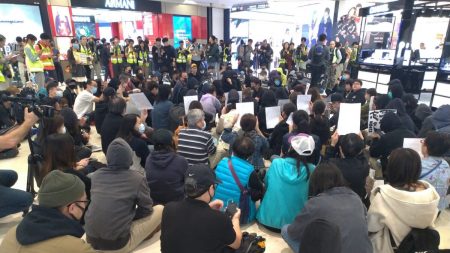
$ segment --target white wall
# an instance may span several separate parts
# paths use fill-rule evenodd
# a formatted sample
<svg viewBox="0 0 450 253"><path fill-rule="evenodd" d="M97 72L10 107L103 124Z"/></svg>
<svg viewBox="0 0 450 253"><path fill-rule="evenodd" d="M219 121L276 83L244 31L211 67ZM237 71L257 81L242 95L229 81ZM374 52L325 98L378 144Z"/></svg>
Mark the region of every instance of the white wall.
<svg viewBox="0 0 450 253"><path fill-rule="evenodd" d="M217 37L219 40L224 38L224 9L216 8L212 8L212 31L213 35Z"/></svg>
<svg viewBox="0 0 450 253"><path fill-rule="evenodd" d="M206 7L201 6L189 5L181 4L167 3L163 2L162 5L162 13L164 13L176 15L181 15L200 16L205 17L207 16L207 12Z"/></svg>

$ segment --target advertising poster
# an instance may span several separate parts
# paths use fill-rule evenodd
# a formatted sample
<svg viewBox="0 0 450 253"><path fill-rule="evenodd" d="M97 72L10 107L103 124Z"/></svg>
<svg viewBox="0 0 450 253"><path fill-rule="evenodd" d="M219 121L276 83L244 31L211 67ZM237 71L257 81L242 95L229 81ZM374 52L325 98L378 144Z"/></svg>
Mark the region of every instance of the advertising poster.
<svg viewBox="0 0 450 253"><path fill-rule="evenodd" d="M69 37L74 36L72 21L69 7L57 6L51 6L52 14L53 18L53 22L55 29L55 33L57 37Z"/></svg>
<svg viewBox="0 0 450 253"><path fill-rule="evenodd" d="M307 38L307 44L311 46L316 44L320 34L326 34L329 41L333 38L333 19L335 8L334 10L335 3L333 2L324 1L324 3L301 7L302 12L298 12L296 19L297 20L295 31L290 35L295 43L298 44L302 36L303 37Z"/></svg>
<svg viewBox="0 0 450 253"><path fill-rule="evenodd" d="M181 40L191 40L192 38L192 26L191 17L183 16L173 16L173 20L174 38L174 47L178 47L180 39Z"/></svg>
<svg viewBox="0 0 450 253"><path fill-rule="evenodd" d="M345 1L340 1L339 6L338 17L334 39L336 41L343 43L343 45L350 45L354 42L360 42L360 36L361 26L363 18L359 16L359 12L361 8L365 8L374 5L373 3L369 3L362 1L347 0Z"/></svg>
<svg viewBox="0 0 450 253"><path fill-rule="evenodd" d="M76 15L72 16L72 20L73 19L76 36L78 38L80 38L80 36L88 36L86 37L92 36L97 37L96 31L95 20L95 16L77 16Z"/></svg>
<svg viewBox="0 0 450 253"><path fill-rule="evenodd" d="M0 6L0 30L2 35L6 37L6 42L7 44L15 42L15 38L18 36L22 36L24 37L28 34L34 34L37 38L42 32L43 34L42 18L41 18L39 6L30 5L10 4L5 4L1 3Z"/></svg>

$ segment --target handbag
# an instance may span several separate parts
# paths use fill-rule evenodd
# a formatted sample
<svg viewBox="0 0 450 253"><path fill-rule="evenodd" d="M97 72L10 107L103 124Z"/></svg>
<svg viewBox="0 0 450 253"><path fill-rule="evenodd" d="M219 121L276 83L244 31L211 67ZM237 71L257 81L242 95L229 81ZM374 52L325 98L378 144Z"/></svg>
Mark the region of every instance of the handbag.
<svg viewBox="0 0 450 253"><path fill-rule="evenodd" d="M234 179L240 190L241 194L240 193L239 207L241 210L240 223L243 224L248 223L248 221L250 209L249 197L250 197L248 189L242 185L233 167L231 159L229 159L228 162L228 166L231 173Z"/></svg>

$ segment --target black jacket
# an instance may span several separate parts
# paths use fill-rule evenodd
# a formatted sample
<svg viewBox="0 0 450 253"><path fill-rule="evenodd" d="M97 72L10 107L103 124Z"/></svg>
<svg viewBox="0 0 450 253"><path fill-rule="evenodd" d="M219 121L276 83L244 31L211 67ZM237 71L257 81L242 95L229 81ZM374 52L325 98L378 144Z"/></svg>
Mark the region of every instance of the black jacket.
<svg viewBox="0 0 450 253"><path fill-rule="evenodd" d="M289 133L289 126L286 122L286 120L284 120L275 126L275 127L269 139L269 145L272 150L274 155L280 155L281 153L282 146L283 140L283 136L288 133Z"/></svg>
<svg viewBox="0 0 450 253"><path fill-rule="evenodd" d="M310 120L310 125L311 133L317 135L320 139L322 145L326 145L330 137L330 125L329 121L327 117L323 116L319 118L316 118L312 116Z"/></svg>
<svg viewBox="0 0 450 253"><path fill-rule="evenodd" d="M123 120L123 116L121 115L111 113L107 113L103 122L101 130L102 135L101 136L102 151L106 154L108 146L116 137Z"/></svg>
<svg viewBox="0 0 450 253"><path fill-rule="evenodd" d="M361 89L355 92L352 92L348 95L347 100L348 103L360 103L361 105L365 105L363 104L366 103L365 96L365 90L363 89Z"/></svg>
<svg viewBox="0 0 450 253"><path fill-rule="evenodd" d="M400 119L396 114L392 113L386 113L380 123L381 130L387 134L382 135L380 139L373 139L369 152L371 157L380 158L383 172L385 172L387 164L387 159L390 154L394 149L403 147L404 138L415 138L416 136L414 133L404 127Z"/></svg>
<svg viewBox="0 0 450 253"><path fill-rule="evenodd" d="M99 102L95 104L95 125L97 132L97 133L101 135L101 131L103 122L108 112L108 103L104 102Z"/></svg>
<svg viewBox="0 0 450 253"><path fill-rule="evenodd" d="M155 151L150 154L147 159L145 169L146 172L147 182L151 191L151 196L155 204L166 204L172 201L176 201L184 199L184 181L185 173L188 167L187 160L183 157L174 152L164 151Z"/></svg>
<svg viewBox="0 0 450 253"><path fill-rule="evenodd" d="M128 143L134 152L135 152L136 156L140 158L141 159L140 163L143 168L145 167L146 162L147 158L150 153L148 146L146 141L140 138L133 136L129 142L128 140Z"/></svg>

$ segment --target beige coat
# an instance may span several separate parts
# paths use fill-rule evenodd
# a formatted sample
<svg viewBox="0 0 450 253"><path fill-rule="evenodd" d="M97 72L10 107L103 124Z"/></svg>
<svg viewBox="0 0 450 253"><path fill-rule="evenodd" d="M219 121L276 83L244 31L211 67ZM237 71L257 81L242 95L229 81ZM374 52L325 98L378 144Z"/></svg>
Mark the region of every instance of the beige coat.
<svg viewBox="0 0 450 253"><path fill-rule="evenodd" d="M439 195L436 191L433 186L426 182L420 181L426 185L427 189L422 191L414 192L410 192L396 189L389 185L383 185L378 187L372 191L371 204L368 214L368 228L375 253L394 253L390 241L389 230L398 246L413 227L423 229L429 227L433 227L439 210L438 209Z"/></svg>
<svg viewBox="0 0 450 253"><path fill-rule="evenodd" d="M81 239L73 236L62 236L54 238L44 241L30 245L24 246L19 243L16 238L16 226L10 230L8 232L5 236L4 239L0 245L0 252L9 253L96 253L96 251L87 243Z"/></svg>

